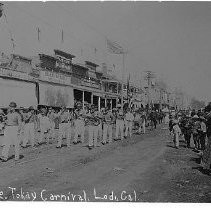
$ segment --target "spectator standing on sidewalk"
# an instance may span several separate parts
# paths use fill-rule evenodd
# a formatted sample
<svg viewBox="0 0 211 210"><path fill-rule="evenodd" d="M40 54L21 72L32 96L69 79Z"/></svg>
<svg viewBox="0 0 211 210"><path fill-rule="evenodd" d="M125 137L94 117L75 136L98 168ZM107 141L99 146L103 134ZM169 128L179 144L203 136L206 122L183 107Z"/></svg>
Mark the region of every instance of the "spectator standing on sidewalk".
<svg viewBox="0 0 211 210"><path fill-rule="evenodd" d="M210 110L209 108L208 113L206 117L207 121L206 123L207 127L207 135L208 141L205 149L202 156L201 163L202 166L210 175L211 171L210 169L211 165L211 103L210 106Z"/></svg>
<svg viewBox="0 0 211 210"><path fill-rule="evenodd" d="M184 137L186 144L187 148L190 148L190 141L192 133L192 128L193 126L191 122L190 117L186 116L183 122L183 131Z"/></svg>
<svg viewBox="0 0 211 210"><path fill-rule="evenodd" d="M205 118L202 116L201 115L199 119L200 119L201 128L199 132L199 136L200 150L204 151L205 149L205 143L207 128L206 129Z"/></svg>
<svg viewBox="0 0 211 210"><path fill-rule="evenodd" d="M200 147L199 142L199 133L201 129L201 124L199 120L199 117L196 115L194 115L192 119L193 119L194 123L193 121L193 135L194 147L196 148L194 148L197 152L200 148L198 147Z"/></svg>
<svg viewBox="0 0 211 210"><path fill-rule="evenodd" d="M181 130L178 124L178 120L174 120L173 123L173 140L175 148L178 149L179 147L179 137L181 134Z"/></svg>

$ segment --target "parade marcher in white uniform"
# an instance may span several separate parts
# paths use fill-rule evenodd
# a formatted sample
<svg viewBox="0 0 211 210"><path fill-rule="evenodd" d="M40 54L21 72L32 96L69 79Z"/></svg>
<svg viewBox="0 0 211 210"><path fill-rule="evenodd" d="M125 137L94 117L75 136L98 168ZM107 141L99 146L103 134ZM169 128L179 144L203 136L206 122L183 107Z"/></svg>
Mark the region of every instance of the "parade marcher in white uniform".
<svg viewBox="0 0 211 210"><path fill-rule="evenodd" d="M47 116L49 119L50 123L49 138L53 139L54 137L55 139L55 121L54 123L55 114L54 109L53 111L52 107L50 107L48 112Z"/></svg>
<svg viewBox="0 0 211 210"><path fill-rule="evenodd" d="M75 129L74 142L72 143L76 144L80 142L83 144L84 144L84 140L85 126L85 122L84 120L86 113L85 109L84 111L81 107L75 111ZM80 141L78 141L78 137L80 136Z"/></svg>
<svg viewBox="0 0 211 210"><path fill-rule="evenodd" d="M19 160L19 156L20 156L19 152L20 148L20 138L18 138L18 134L20 133L21 127L21 116L15 110L15 109L17 106L15 102L11 102L9 106L8 111L5 128L4 133L4 146L2 152L2 161L7 161L8 159L8 157L10 146L14 145L15 147L15 160Z"/></svg>
<svg viewBox="0 0 211 210"><path fill-rule="evenodd" d="M129 137L132 137L132 130L134 119L134 117L132 113L128 107L127 112L125 115L125 137L128 137L128 130L129 132Z"/></svg>
<svg viewBox="0 0 211 210"><path fill-rule="evenodd" d="M100 123L100 121L95 110L94 105L93 106L92 104L91 109L87 115L86 113L86 124L88 125L89 137L89 141L88 148L91 149L98 146L97 139L98 131L98 127Z"/></svg>
<svg viewBox="0 0 211 210"><path fill-rule="evenodd" d="M46 143L49 143L49 137L50 123L49 118L45 115L47 114L47 110L44 108L42 108L41 113L38 114L38 117L40 129L40 134L38 142L39 146L43 141L45 139L46 139Z"/></svg>
<svg viewBox="0 0 211 210"><path fill-rule="evenodd" d="M25 134L25 122L27 115L26 111L27 111L25 108L21 107L20 106L19 110L18 110L21 117L21 127L20 134L18 136L20 140L20 144L22 144L24 142Z"/></svg>
<svg viewBox="0 0 211 210"><path fill-rule="evenodd" d="M119 134L120 132L121 140L125 139L124 138L124 115L122 110L121 109L121 105L117 105L118 111L117 109L116 116L116 129L115 138L117 141Z"/></svg>
<svg viewBox="0 0 211 210"><path fill-rule="evenodd" d="M25 148L28 142L29 140L30 142L32 147L36 146L35 145L35 134L36 118L35 111L33 107L31 105L28 110L27 117L26 115L25 122L25 131L22 147Z"/></svg>
<svg viewBox="0 0 211 210"><path fill-rule="evenodd" d="M178 150L179 146L179 137L181 134L181 130L178 124L178 120L174 120L173 123L173 140L175 148L177 148Z"/></svg>
<svg viewBox="0 0 211 210"><path fill-rule="evenodd" d="M95 107L95 111L96 109L95 114L99 119L99 123L100 122L98 126L98 138L101 142L102 140L103 134L103 130L102 126L103 122L102 124L103 116L102 111L98 111L98 109L99 108Z"/></svg>
<svg viewBox="0 0 211 210"><path fill-rule="evenodd" d="M66 107L63 107L60 113L59 112L60 117L59 132L59 137L58 141L57 148L61 148L62 146L62 141L63 137L65 137L67 141L67 147L70 148L71 134L71 129L72 131L71 126L72 117L71 115L68 111Z"/></svg>
<svg viewBox="0 0 211 210"><path fill-rule="evenodd" d="M111 143L112 143L112 127L114 119L114 116L111 110L107 110L109 109L107 108L106 107L103 113L103 139L102 144ZM107 139L108 136L108 141Z"/></svg>

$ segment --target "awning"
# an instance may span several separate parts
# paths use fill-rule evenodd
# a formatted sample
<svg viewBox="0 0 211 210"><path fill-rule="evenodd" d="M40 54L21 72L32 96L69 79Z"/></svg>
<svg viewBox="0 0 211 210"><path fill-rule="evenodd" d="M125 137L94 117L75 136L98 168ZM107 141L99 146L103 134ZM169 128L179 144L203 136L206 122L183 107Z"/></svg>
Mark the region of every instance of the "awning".
<svg viewBox="0 0 211 210"><path fill-rule="evenodd" d="M68 108L73 108L74 106L74 101L73 88L68 86L63 86L52 84L54 85L47 83L39 83L40 102L38 103L41 105L51 106L58 107L64 106Z"/></svg>
<svg viewBox="0 0 211 210"><path fill-rule="evenodd" d="M17 105L18 107L23 106L21 107L37 106L36 89L36 85L33 83L21 81L12 80L10 79L6 79L0 78L0 107L8 107L9 103L12 101L14 101Z"/></svg>

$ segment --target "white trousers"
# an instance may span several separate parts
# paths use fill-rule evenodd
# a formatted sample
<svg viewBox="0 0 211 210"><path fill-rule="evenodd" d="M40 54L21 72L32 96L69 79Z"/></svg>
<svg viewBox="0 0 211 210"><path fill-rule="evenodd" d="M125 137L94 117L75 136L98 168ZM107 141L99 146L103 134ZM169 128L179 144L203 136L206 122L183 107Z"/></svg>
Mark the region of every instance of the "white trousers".
<svg viewBox="0 0 211 210"><path fill-rule="evenodd" d="M8 159L8 157L10 146L14 145L15 147L15 159L18 160L19 158L20 152L19 154L20 148L20 138L18 136L18 126L6 126L4 132L4 146L2 152L2 156L6 159Z"/></svg>
<svg viewBox="0 0 211 210"><path fill-rule="evenodd" d="M81 138L81 142L84 143L84 138L85 128L85 124L83 120L77 119L75 122L75 129L74 142L77 142L78 140L78 139L79 134Z"/></svg>
<svg viewBox="0 0 211 210"><path fill-rule="evenodd" d="M55 124L52 120L50 123L49 137L53 139L54 137L55 139Z"/></svg>
<svg viewBox="0 0 211 210"><path fill-rule="evenodd" d="M124 121L122 120L118 120L117 118L116 123L116 132L115 136L117 140L120 132L121 139L123 140L124 138L124 132L123 134L124 126Z"/></svg>
<svg viewBox="0 0 211 210"><path fill-rule="evenodd" d="M20 133L19 135L20 143L23 143L24 142L25 134L25 122L22 122Z"/></svg>
<svg viewBox="0 0 211 210"><path fill-rule="evenodd" d="M39 141L37 142L41 143L45 138L48 144L49 142L49 133L47 128L43 126L40 126L40 132Z"/></svg>
<svg viewBox="0 0 211 210"><path fill-rule="evenodd" d="M126 119L125 124L125 128L126 126L125 133L126 138L128 136L128 132L129 130L129 135L131 138L132 134L132 125L133 125L132 121L127 121Z"/></svg>
<svg viewBox="0 0 211 210"><path fill-rule="evenodd" d="M88 127L89 135L89 146L97 146L97 142L98 130L98 126L89 125Z"/></svg>
<svg viewBox="0 0 211 210"><path fill-rule="evenodd" d="M103 126L103 143L106 143L107 141L107 136L109 139L109 143L113 142L112 141L112 125L104 123Z"/></svg>
<svg viewBox="0 0 211 210"><path fill-rule="evenodd" d="M34 123L28 123L26 124L25 125L25 130L23 142L23 146L25 147L28 142L29 140L30 142L32 147L33 145L34 147L35 141L35 134Z"/></svg>
<svg viewBox="0 0 211 210"><path fill-rule="evenodd" d="M102 125L102 121L98 126L98 136L100 139L101 141L103 133Z"/></svg>
<svg viewBox="0 0 211 210"><path fill-rule="evenodd" d="M71 135L71 124L69 123L61 123L59 126L59 137L57 146L60 147L61 147L63 137L65 137L67 141L67 146L70 147Z"/></svg>
<svg viewBox="0 0 211 210"><path fill-rule="evenodd" d="M179 134L178 133L174 133L173 140L175 146L178 147L179 147Z"/></svg>

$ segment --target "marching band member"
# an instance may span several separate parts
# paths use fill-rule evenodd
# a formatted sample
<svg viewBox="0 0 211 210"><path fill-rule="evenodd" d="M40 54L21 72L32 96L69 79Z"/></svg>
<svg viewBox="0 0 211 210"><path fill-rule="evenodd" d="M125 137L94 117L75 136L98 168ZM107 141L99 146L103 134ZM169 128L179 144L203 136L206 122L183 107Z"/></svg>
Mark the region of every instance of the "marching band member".
<svg viewBox="0 0 211 210"><path fill-rule="evenodd" d="M115 139L117 140L120 132L121 140L125 139L124 138L124 131L123 133L124 127L124 115L122 110L121 109L121 105L119 105L121 104L117 105L118 111L117 109L116 116L116 130Z"/></svg>
<svg viewBox="0 0 211 210"><path fill-rule="evenodd" d="M38 141L38 145L40 145L45 138L46 140L46 142L49 143L49 137L50 123L49 118L45 115L47 114L47 110L44 108L43 107L38 115L39 124L40 128L40 136Z"/></svg>
<svg viewBox="0 0 211 210"><path fill-rule="evenodd" d="M18 136L20 140L20 144L24 142L25 134L25 121L27 117L27 115L26 110L22 107L21 107L16 111L20 114L21 118L21 128L20 132Z"/></svg>
<svg viewBox="0 0 211 210"><path fill-rule="evenodd" d="M54 128L54 139L56 139L57 140L59 136L59 126L60 122L59 109L56 109L54 115L54 123L55 127Z"/></svg>
<svg viewBox="0 0 211 210"><path fill-rule="evenodd" d="M125 128L126 126L125 133L125 137L128 137L128 130L129 132L129 136L131 139L132 135L132 127L133 125L134 117L132 113L128 107L127 112L125 116Z"/></svg>
<svg viewBox="0 0 211 210"><path fill-rule="evenodd" d="M96 109L95 113L98 118L99 118L100 124L98 126L98 137L100 140L101 142L102 140L103 131L102 126L103 122L102 124L103 116L102 111L98 111L98 110L97 106L95 109Z"/></svg>
<svg viewBox="0 0 211 210"><path fill-rule="evenodd" d="M103 139L102 143L103 145L107 143L112 143L112 124L114 119L114 115L113 115L111 110L107 110L109 109L107 108L106 107L103 113ZM108 136L108 140L107 142L107 138Z"/></svg>
<svg viewBox="0 0 211 210"><path fill-rule="evenodd" d="M97 113L96 113L94 105L93 106L92 104L91 109L87 115L86 113L86 124L88 125L89 137L89 141L88 148L91 149L98 146L97 143L98 127L100 123L100 121L98 117L97 118Z"/></svg>
<svg viewBox="0 0 211 210"><path fill-rule="evenodd" d="M19 156L20 156L19 152L20 148L20 138L18 138L18 134L20 133L21 127L21 118L20 114L17 113L15 109L17 106L15 102L11 102L9 105L8 112L7 116L5 129L4 132L4 146L2 152L2 161L6 162L8 159L9 150L11 145L15 145L15 160L19 160Z"/></svg>
<svg viewBox="0 0 211 210"><path fill-rule="evenodd" d="M70 113L68 111L66 107L63 107L59 114L60 116L59 132L59 136L58 143L56 147L57 148L61 148L62 146L62 142L63 136L65 136L67 141L67 147L70 148L71 134L71 125L72 117Z"/></svg>
<svg viewBox="0 0 211 210"><path fill-rule="evenodd" d="M48 112L47 116L49 119L50 123L49 138L53 139L55 134L54 133L55 124L54 120L55 116L55 113L52 107L50 107Z"/></svg>
<svg viewBox="0 0 211 210"><path fill-rule="evenodd" d="M83 144L84 142L85 125L85 121L84 120L86 113L86 111L81 108L83 107L78 108L80 109L76 109L75 114L76 117L75 122L75 131L74 142L72 143L76 144L80 142ZM80 135L81 140L79 142L78 140L78 136Z"/></svg>
<svg viewBox="0 0 211 210"><path fill-rule="evenodd" d="M25 122L25 133L22 146L24 149L26 146L26 145L30 139L31 146L34 147L35 145L35 129L36 117L34 108L31 105L28 110L27 117L26 115Z"/></svg>

